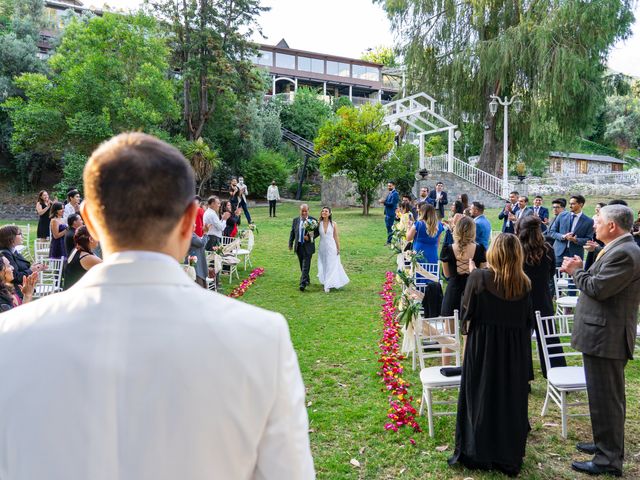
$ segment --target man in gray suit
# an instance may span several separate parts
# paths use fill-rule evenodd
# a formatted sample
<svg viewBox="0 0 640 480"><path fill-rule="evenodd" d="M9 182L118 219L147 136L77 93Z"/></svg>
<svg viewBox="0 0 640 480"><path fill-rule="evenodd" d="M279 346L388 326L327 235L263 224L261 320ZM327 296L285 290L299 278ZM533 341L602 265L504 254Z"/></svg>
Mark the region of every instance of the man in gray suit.
<svg viewBox="0 0 640 480"><path fill-rule="evenodd" d="M590 462L573 462L572 469L594 475L609 474L621 477L624 453L624 427L626 406L624 369L628 360L633 358L638 308L640 301L640 250L630 234L634 219L631 209L622 205L610 205L602 208L595 222L596 235L605 245L595 262L586 272L583 268L582 258L577 255L564 258L561 270L572 275L576 286L581 292L575 314L572 346L583 353L583 358L594 444L580 443L576 446L580 451L595 455Z"/></svg>

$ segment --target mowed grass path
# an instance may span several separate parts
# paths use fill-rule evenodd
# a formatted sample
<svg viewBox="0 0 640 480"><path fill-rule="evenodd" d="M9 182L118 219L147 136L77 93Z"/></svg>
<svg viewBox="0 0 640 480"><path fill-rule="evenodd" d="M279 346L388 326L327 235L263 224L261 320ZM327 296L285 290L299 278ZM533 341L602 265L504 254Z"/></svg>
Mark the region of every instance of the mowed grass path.
<svg viewBox="0 0 640 480"><path fill-rule="evenodd" d="M312 284L304 294L298 290L299 270L297 258L287 247L292 218L298 214L298 205L284 204L278 206L278 217L270 220L267 207L252 208L252 212L259 229L252 259L254 267L263 266L266 271L241 299L255 305L282 313L287 319L307 390L311 442L318 479L482 479L505 478L499 474L475 472L447 466L446 459L451 455L454 445L455 417L436 418L436 435L433 440L428 437L426 418L418 419L425 432L416 434L406 428L397 433L383 431L388 405L386 394L381 389L376 352L382 329L379 292L384 280L384 272L395 267L395 259L384 245L386 236L381 209L374 209L370 217L363 217L359 208L334 210L334 220L338 223L341 235L341 257L351 283L341 290L325 294L317 280L317 255L313 258L311 274ZM530 401L529 414L532 430L528 439L525 463L520 479L567 479L586 478L570 470L571 460L588 458L576 452L574 446L577 441L591 440L590 425L587 417L569 419L569 439L565 440L560 436L560 417L554 405L546 417L539 417L547 385L539 372L537 354L533 354L536 376ZM627 365L626 478L640 478L640 367L636 360ZM404 378L412 383L409 391L416 399L420 398L421 388L417 372L412 372L410 361L406 360ZM500 229L496 209L486 212L495 229ZM311 202L311 215L318 217L320 209L319 204ZM598 199L590 199L587 214L593 214L593 205ZM359 460L360 468L350 465L351 459ZM444 452L437 452L436 447L448 446ZM225 278L225 293L231 289ZM241 279L248 274L240 270Z"/></svg>

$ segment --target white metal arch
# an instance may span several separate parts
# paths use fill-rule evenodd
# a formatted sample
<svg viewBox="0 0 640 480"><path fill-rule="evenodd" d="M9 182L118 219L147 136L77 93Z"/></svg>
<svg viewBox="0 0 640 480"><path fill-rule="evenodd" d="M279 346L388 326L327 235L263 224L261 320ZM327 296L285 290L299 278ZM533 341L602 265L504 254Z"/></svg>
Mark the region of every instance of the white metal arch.
<svg viewBox="0 0 640 480"><path fill-rule="evenodd" d="M297 78L284 77L278 77L274 75L273 78L272 91L274 96L276 93L276 84L277 82L282 80L291 82L294 86L294 92L298 91L297 90L298 85Z"/></svg>

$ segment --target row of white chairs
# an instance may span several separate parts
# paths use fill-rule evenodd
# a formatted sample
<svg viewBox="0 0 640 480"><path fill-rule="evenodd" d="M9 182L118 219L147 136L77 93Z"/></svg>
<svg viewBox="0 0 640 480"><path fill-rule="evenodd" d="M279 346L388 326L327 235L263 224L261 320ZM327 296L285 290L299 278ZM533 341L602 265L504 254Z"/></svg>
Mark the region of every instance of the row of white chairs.
<svg viewBox="0 0 640 480"><path fill-rule="evenodd" d="M429 435L434 437L434 416L455 415L455 411L435 409L435 405L457 405L457 394L453 399L434 401L432 392L460 389L461 375L447 377L441 373L441 361L445 358L451 359L458 368L461 364L462 348L458 313L457 309L452 317L416 318L413 325L413 332L415 343L415 355L418 359L420 367L420 378L423 388L420 415L424 413L425 405L427 412ZM573 325L573 315L559 315L543 317L536 310L536 319L541 337L544 359L547 370L547 390L541 416L545 416L551 401L560 408L562 437L567 438L568 418L576 416L589 416L582 411L573 414L573 407L580 407L588 404L583 400L569 402L569 396L578 393L586 394L586 383L584 369L581 363L581 353L571 349L570 339ZM577 359L572 364L562 367L551 367L551 359L560 357ZM437 366L428 366L426 361L436 361ZM558 353L555 348L562 347L562 352Z"/></svg>

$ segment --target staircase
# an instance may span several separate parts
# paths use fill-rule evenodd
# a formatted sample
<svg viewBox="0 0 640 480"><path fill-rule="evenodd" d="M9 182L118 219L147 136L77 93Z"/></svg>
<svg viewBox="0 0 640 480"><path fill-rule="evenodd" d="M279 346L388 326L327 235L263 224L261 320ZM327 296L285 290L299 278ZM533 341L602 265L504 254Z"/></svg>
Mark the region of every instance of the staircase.
<svg viewBox="0 0 640 480"><path fill-rule="evenodd" d="M494 207L503 206L504 200L502 195L503 186L502 179L490 174L467 163L453 156L453 163L451 172L449 168L448 154L430 157L426 157L421 160L420 168L428 170L431 177L437 177L446 184L447 190L455 192L456 194L465 193L469 195L470 201L480 201L488 207ZM509 191L514 190L514 185L509 184ZM449 181L441 180L446 177Z"/></svg>
<svg viewBox="0 0 640 480"><path fill-rule="evenodd" d="M281 129L283 141L284 140L288 142L302 151L307 155L318 158L319 154L315 152L314 143L294 133L289 130L282 127Z"/></svg>

